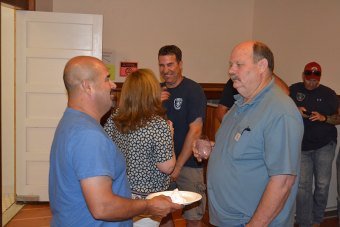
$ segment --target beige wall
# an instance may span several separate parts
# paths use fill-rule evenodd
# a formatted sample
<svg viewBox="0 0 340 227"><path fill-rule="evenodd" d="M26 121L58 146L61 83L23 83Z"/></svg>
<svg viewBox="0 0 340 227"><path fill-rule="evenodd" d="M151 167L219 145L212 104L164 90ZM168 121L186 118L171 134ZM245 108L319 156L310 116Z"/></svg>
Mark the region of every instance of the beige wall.
<svg viewBox="0 0 340 227"><path fill-rule="evenodd" d="M82 0L53 0L53 11L62 12L104 14L103 49L113 51L113 57L117 66L123 60L138 61L140 67L152 68L158 74L157 54L160 47L167 44L176 44L183 50L184 74L200 82L225 82L227 78L226 72L228 64L227 59L233 45L242 40L251 38L252 33L253 5L254 0L216 0L212 1L200 0L175 0L171 1L157 0ZM118 76L116 81L124 81Z"/></svg>
<svg viewBox="0 0 340 227"><path fill-rule="evenodd" d="M317 0L287 0L283 1L261 0L256 0L254 10L254 31L253 35L254 39L262 40L270 45L275 55L276 67L275 71L289 84L301 81L301 74L305 64L311 61L316 61L321 64L323 72L321 83L332 88L338 94L340 94L340 70L338 57L337 55L340 51L340 1L336 0L329 0L325 1ZM332 176L327 207L329 210L336 209L337 204L336 200L337 196L336 167L334 158ZM338 145L335 152L339 152L340 134L340 126L337 126L338 130Z"/></svg>
<svg viewBox="0 0 340 227"><path fill-rule="evenodd" d="M185 74L200 82L225 82L227 78L226 73L228 57L232 47L237 43L249 39L258 39L268 44L273 50L276 60L276 72L289 84L301 81L301 73L305 64L310 61L318 61L323 68L322 83L332 88L340 95L340 69L337 65L335 54L340 51L340 1L336 0L298 0L273 1L269 0L216 0L212 1L198 0L175 0L171 2L156 0L143 1L139 0L53 0L53 11L62 12L87 13L104 14L104 20L103 49L113 51L114 60L116 64L123 60L139 61L139 67L148 67L157 72L157 51L162 44L173 43L177 44L183 49ZM123 79L117 77L117 81L123 81Z"/></svg>
<svg viewBox="0 0 340 227"><path fill-rule="evenodd" d="M288 84L301 81L301 74L305 64L311 61L317 61L322 67L323 73L321 83L330 87L340 95L340 73L339 60L337 55L340 51L340 1L336 0L329 0L325 1L317 0L288 0L282 1L260 0L255 0L254 16L254 39L263 40L270 45L275 55L276 65L276 72L286 80Z"/></svg>
<svg viewBox="0 0 340 227"><path fill-rule="evenodd" d="M52 12L53 10L53 0L35 0L36 2L36 11L43 11Z"/></svg>

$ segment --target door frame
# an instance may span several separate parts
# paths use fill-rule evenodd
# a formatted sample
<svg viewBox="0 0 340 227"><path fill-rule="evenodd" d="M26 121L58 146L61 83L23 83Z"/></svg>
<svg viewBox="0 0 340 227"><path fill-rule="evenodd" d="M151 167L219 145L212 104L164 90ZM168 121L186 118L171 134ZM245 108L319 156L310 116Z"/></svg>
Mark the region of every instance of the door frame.
<svg viewBox="0 0 340 227"><path fill-rule="evenodd" d="M13 7L15 9L27 10L31 10L34 11L35 9L35 0L1 0L1 4L5 4L9 6L9 7ZM1 77L2 79L1 70L1 61L2 63L1 54L0 56L0 126L1 124L0 133L0 190L1 196L2 194L2 133L1 135L2 131L2 111L1 104L2 106L1 99L2 98L1 95L2 91L1 90ZM2 216L1 214L0 221L0 222L1 227L3 223L2 220ZM1 35L1 16L0 18L0 37ZM2 204L2 196L0 198L0 204ZM2 50L1 46L1 42L0 45L0 51Z"/></svg>

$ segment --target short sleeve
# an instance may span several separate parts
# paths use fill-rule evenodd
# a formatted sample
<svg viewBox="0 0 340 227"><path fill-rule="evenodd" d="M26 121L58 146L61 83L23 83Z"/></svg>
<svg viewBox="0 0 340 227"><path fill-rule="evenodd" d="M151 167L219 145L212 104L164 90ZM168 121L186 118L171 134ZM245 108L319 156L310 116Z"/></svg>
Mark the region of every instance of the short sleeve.
<svg viewBox="0 0 340 227"><path fill-rule="evenodd" d="M329 104L330 103L332 105L331 108L332 113L328 114L330 115L337 114L338 112L339 104L339 100L334 90L331 90L331 95Z"/></svg>
<svg viewBox="0 0 340 227"><path fill-rule="evenodd" d="M165 120L159 120L161 121L156 121L158 122L158 126L155 131L156 132L154 137L155 145L155 151L156 161L157 163L161 163L170 160L172 157L173 146L171 132L169 127Z"/></svg>
<svg viewBox="0 0 340 227"><path fill-rule="evenodd" d="M189 100L188 115L187 117L189 124L196 120L198 118L202 118L203 122L205 118L207 100L202 88L201 87L199 84L196 84L196 86L193 86L191 91L189 95Z"/></svg>
<svg viewBox="0 0 340 227"><path fill-rule="evenodd" d="M289 115L284 115L274 119L266 128L264 133L265 159L266 165L270 176L284 174L288 174L297 175L299 166L301 144L303 133L303 125L298 119L293 117Z"/></svg>
<svg viewBox="0 0 340 227"><path fill-rule="evenodd" d="M88 130L78 134L77 138L74 138L72 146L73 148L70 157L76 175L79 180L91 177L98 176L110 176L113 180L115 175L113 166L115 158L113 150L115 148L113 144L105 135L97 131L92 130Z"/></svg>

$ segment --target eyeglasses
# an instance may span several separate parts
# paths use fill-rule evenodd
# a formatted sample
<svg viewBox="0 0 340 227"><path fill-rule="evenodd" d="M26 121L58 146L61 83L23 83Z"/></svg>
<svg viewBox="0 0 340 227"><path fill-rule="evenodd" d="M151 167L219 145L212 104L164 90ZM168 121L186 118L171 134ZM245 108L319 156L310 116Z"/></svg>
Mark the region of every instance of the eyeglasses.
<svg viewBox="0 0 340 227"><path fill-rule="evenodd" d="M312 74L317 76L321 76L321 71L315 70L304 70L303 74L304 72L304 75L308 75L306 76L311 75L312 75Z"/></svg>

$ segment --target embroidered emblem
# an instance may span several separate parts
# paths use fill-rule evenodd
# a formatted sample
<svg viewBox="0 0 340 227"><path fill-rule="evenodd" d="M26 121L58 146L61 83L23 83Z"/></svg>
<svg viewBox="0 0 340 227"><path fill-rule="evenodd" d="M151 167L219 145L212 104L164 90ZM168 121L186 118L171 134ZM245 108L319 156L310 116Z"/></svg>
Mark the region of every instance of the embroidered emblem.
<svg viewBox="0 0 340 227"><path fill-rule="evenodd" d="M177 110L181 109L181 107L183 100L182 98L176 98L174 101L174 108Z"/></svg>
<svg viewBox="0 0 340 227"><path fill-rule="evenodd" d="M296 97L297 101L301 102L302 101L305 99L306 95L302 93L298 92L296 95Z"/></svg>

